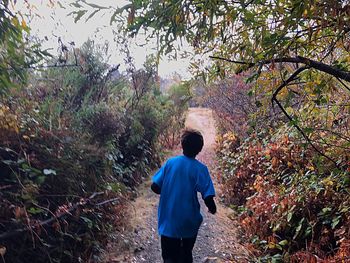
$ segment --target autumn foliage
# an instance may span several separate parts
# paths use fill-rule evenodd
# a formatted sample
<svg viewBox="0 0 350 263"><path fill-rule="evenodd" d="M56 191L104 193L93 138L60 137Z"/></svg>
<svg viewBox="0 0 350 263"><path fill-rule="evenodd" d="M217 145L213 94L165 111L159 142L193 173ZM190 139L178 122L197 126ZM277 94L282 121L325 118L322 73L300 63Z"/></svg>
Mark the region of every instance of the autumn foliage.
<svg viewBox="0 0 350 263"><path fill-rule="evenodd" d="M240 224L247 237L254 246L261 260L273 260L289 262L315 262L320 258L326 262L338 262L345 259L349 254L350 213L349 206L349 171L323 170L324 166L317 163L317 154L313 151L300 146L298 139L292 135L287 135L290 128L284 128L278 132L271 134L265 133L253 134L238 146L238 138L232 133L218 137L218 154L220 165L220 176L225 201L237 211Z"/></svg>

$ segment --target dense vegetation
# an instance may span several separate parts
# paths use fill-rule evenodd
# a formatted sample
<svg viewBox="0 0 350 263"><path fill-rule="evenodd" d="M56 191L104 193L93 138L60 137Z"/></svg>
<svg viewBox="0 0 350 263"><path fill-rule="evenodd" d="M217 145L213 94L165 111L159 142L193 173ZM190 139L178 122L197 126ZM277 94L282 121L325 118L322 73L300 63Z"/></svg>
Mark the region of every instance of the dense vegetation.
<svg viewBox="0 0 350 263"><path fill-rule="evenodd" d="M177 54L178 39L189 42L196 56L193 61L193 72L199 77L190 85L198 89L193 92L205 96L199 102L214 109L217 117L219 132L217 153L224 201L235 210L248 247L261 262L315 262L320 259L326 262L340 262L350 257L350 206L349 202L350 172L350 106L349 1L323 0L171 1L132 1L123 7L106 7L85 1L77 0L73 4L75 20L89 19L107 10L112 12L110 23L131 36L145 29L149 37L157 37L160 53ZM158 144L172 148L184 121L183 114L191 95L189 83L173 86L166 95L160 92L156 68L159 57L149 59L143 69L135 69L127 56L128 71L123 74L106 63L104 49L89 41L80 48L71 48L61 43L61 55L50 58L30 36L30 30L19 14L12 14L7 0L0 3L0 85L0 171L0 255L10 262L22 262L25 257L38 258L38 262L86 261L96 259L110 229L122 226L126 202L132 197L143 176L160 161ZM198 55L206 59L197 61Z"/></svg>
<svg viewBox="0 0 350 263"><path fill-rule="evenodd" d="M281 112L273 111L268 103L264 102L270 99L270 93L258 92L252 86L260 83L243 84L245 77L237 75L206 86L207 94L203 102L214 109L217 115L219 132L217 150L219 166L218 178L222 185L222 195L224 202L236 211L237 220L244 234L244 241L261 262L316 262L317 258L330 262L340 262L348 257L349 253L349 157L349 141L348 124L333 122L325 128L322 118L327 119L323 114L324 107L314 106L314 115L307 116L300 114L304 120L308 120L311 127L319 128L323 142L337 138L337 143L329 143L319 144L317 150L309 146L307 140L289 123ZM348 119L349 113L346 105L350 95L343 91L333 92L333 103L338 104L338 112L343 118ZM343 166L339 168L330 160L321 155L318 151L323 152ZM328 114L332 114L331 106L327 106ZM311 136L316 142L319 137Z"/></svg>
<svg viewBox="0 0 350 263"><path fill-rule="evenodd" d="M349 257L349 150L350 146L349 121L349 44L349 1L301 1L297 0L277 1L254 1L134 1L115 12L127 18L126 30L133 35L144 29L151 35L157 36L161 46L161 52L176 52L177 39L182 39L191 44L196 54L209 54L212 60L193 64L193 69L203 77L204 82L211 80L214 84L208 84L206 104L216 111L223 135L219 139L218 154L225 201L237 210L239 221L253 250L262 262L314 262L318 259L336 263Z"/></svg>
<svg viewBox="0 0 350 263"><path fill-rule="evenodd" d="M154 58L149 57L142 69L136 69L125 50L128 71L120 73L117 66L110 66L106 60L106 49L89 40L81 48L73 48L60 41L60 56L50 56L41 50L40 45L36 44L36 50L31 44L30 30L24 21L20 22L20 15L11 13L7 1L1 3L1 33L0 45L1 55L0 139L0 256L4 262L60 262L96 262L112 229L122 229L127 215L126 204L136 196L136 188L153 168L160 164L163 146L171 147L175 144L172 134L178 134L184 123L184 113L191 95L187 86L181 83L169 89L167 93L161 93Z"/></svg>

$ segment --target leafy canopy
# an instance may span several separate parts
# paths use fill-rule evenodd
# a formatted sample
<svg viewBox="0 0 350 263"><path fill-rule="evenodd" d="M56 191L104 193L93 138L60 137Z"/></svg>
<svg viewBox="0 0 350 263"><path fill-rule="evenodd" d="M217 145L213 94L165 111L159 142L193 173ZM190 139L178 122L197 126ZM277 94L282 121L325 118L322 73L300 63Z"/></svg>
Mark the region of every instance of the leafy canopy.
<svg viewBox="0 0 350 263"><path fill-rule="evenodd" d="M120 8L108 7L114 11L110 22L120 21L123 16L127 25L126 29L131 35L135 35L142 30L147 30L149 34L158 37L161 47L161 51L165 53L172 51L178 39L186 39L199 53L210 52L214 57L219 56L226 60L238 62L239 68L235 67L237 72L254 66L258 68L267 63L284 62L307 65L332 75L348 80L350 79L349 74L342 75L337 70L346 71L348 66L349 37L350 1L324 0L256 0L224 1L216 0L194 1L183 0L145 1L134 0ZM74 4L80 11L78 21L92 6L85 1L78 0ZM106 8L99 6L87 18ZM313 63L314 60L322 64Z"/></svg>

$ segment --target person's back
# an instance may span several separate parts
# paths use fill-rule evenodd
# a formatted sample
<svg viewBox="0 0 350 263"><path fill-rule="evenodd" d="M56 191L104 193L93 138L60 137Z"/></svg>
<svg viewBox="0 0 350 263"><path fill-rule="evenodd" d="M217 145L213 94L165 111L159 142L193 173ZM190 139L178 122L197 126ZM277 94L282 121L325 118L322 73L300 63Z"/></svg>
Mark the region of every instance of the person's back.
<svg viewBox="0 0 350 263"><path fill-rule="evenodd" d="M194 158L201 150L203 146L203 139L199 132L186 130L182 137L182 144L184 155L170 158L153 177L152 191L161 194L158 211L158 231L161 236L162 256L165 262L192 262L192 251L200 225L203 219L200 213L200 207L197 196L197 192L200 192L210 212L214 214L216 211L216 207L213 198L215 194L214 188L207 167L203 164Z"/></svg>

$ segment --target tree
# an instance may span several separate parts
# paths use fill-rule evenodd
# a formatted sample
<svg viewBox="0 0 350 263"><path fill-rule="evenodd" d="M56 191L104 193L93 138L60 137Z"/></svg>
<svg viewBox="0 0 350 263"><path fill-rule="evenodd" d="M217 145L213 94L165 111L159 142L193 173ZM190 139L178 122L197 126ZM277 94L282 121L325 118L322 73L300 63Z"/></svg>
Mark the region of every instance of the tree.
<svg viewBox="0 0 350 263"><path fill-rule="evenodd" d="M254 92L262 92L269 96L269 100L280 109L277 113L283 113L288 121L293 124L316 151L328 158L314 144L309 132L312 127L303 127L297 117L297 113L301 109L310 108L310 102L314 107L335 105L329 101L334 89L344 89L346 98L348 96L350 76L349 36L350 28L348 21L350 17L350 1L328 0L253 0L231 1L208 0L202 1L175 1L171 0L159 1L133 1L120 8L115 8L110 22L125 20L125 29L132 36L137 34L141 31L146 30L149 36L157 37L160 44L160 51L164 53L172 52L178 44L177 40L185 40L192 45L196 52L200 54L210 54L212 67L207 67L207 76L217 76L224 77L231 74L247 71L251 74L249 81L253 81ZM338 118L336 113L331 119L328 114L326 123L331 123ZM80 5L79 9L84 10L85 1L78 1ZM349 117L342 123L349 124ZM311 118L311 114L307 111L305 115ZM98 6L98 11L105 10ZM338 94L344 94L343 90ZM308 119L305 123L311 123Z"/></svg>
<svg viewBox="0 0 350 263"><path fill-rule="evenodd" d="M343 79L349 79L349 73L333 65L339 56L345 55L341 51L347 52L350 47L348 41L350 28L347 23L350 13L350 5L348 0L343 1L331 0L310 0L306 1L296 0L273 0L221 1L216 0L198 1L169 1L134 1L116 10L117 14L127 14L127 30L133 35L145 29L155 36L159 36L159 40L162 45L164 51L170 51L175 41L179 38L184 38L196 48L198 52L210 52L230 62L236 62L242 65L240 70L252 67L258 68L266 64L283 62L297 64L303 64ZM345 67L346 61L342 61Z"/></svg>
<svg viewBox="0 0 350 263"><path fill-rule="evenodd" d="M317 1L313 0L304 1L298 0L273 0L221 1L216 0L198 1L133 1L121 8L116 8L110 22L116 21L117 15L123 16L127 13L127 25L126 29L131 35L135 35L143 29L148 30L150 35L158 36L163 52L171 52L177 39L186 39L199 52L211 52L212 58L236 64L235 70L239 72L252 68L258 73L257 78L266 64L270 64L273 69L276 64L280 64L285 76L292 69L287 66L291 64L298 69L289 79L282 79L285 84L291 82L305 70L315 69L345 81L350 81L349 64L349 37L350 27L347 22L350 18L350 1L324 0ZM83 1L77 0L78 7L85 11L83 4L93 6ZM217 72L221 72L220 63L215 62ZM276 95L285 86L278 88L273 98L276 102ZM96 11L106 9L100 6L95 6Z"/></svg>
<svg viewBox="0 0 350 263"><path fill-rule="evenodd" d="M347 22L350 17L350 6L349 1L320 1L282 0L276 1L258 0L236 1L209 1L135 1L124 7L128 12L128 31L133 35L144 29L148 30L151 34L158 35L164 51L171 51L177 39L186 39L200 53L209 53L214 63L211 72L223 77L235 71L237 73L248 70L253 73L250 80L256 80L256 90L265 92L306 139L316 151L328 158L313 143L312 134L307 134L315 127L315 123L304 117L304 123L311 123L311 127L301 127L301 122L296 113L301 109L312 108L309 104L326 107L328 112L332 105L330 95L336 89L343 88L348 91L350 90L346 82L350 81L349 62L349 34L350 28ZM289 99L308 88L309 92L299 95L299 101L303 102L303 106L295 107L296 99ZM304 115L326 117L319 112L311 114L309 109ZM331 118L327 115L326 123L333 123L339 116ZM344 124L349 124L349 118L342 118ZM270 81L263 86L258 84L266 80ZM275 85L269 90L271 82ZM330 130L328 124L325 130ZM349 143L347 138L343 143ZM316 84L315 79L320 80Z"/></svg>
<svg viewBox="0 0 350 263"><path fill-rule="evenodd" d="M50 54L40 48L40 44L36 43L30 37L30 29L23 18L23 15L19 12L14 13L11 9L10 5L14 6L17 1L5 0L0 2L0 95L4 95L9 88L17 85L26 81L26 73L25 69L32 67Z"/></svg>
<svg viewBox="0 0 350 263"><path fill-rule="evenodd" d="M191 91L191 87L189 82L179 82L181 83L171 85L167 91L162 104L164 112L162 116L161 121L162 126L160 130L159 136L162 146L171 149L179 145L179 139L181 136L181 132L185 125L186 116L186 112L188 109L188 105L190 101L192 96Z"/></svg>

